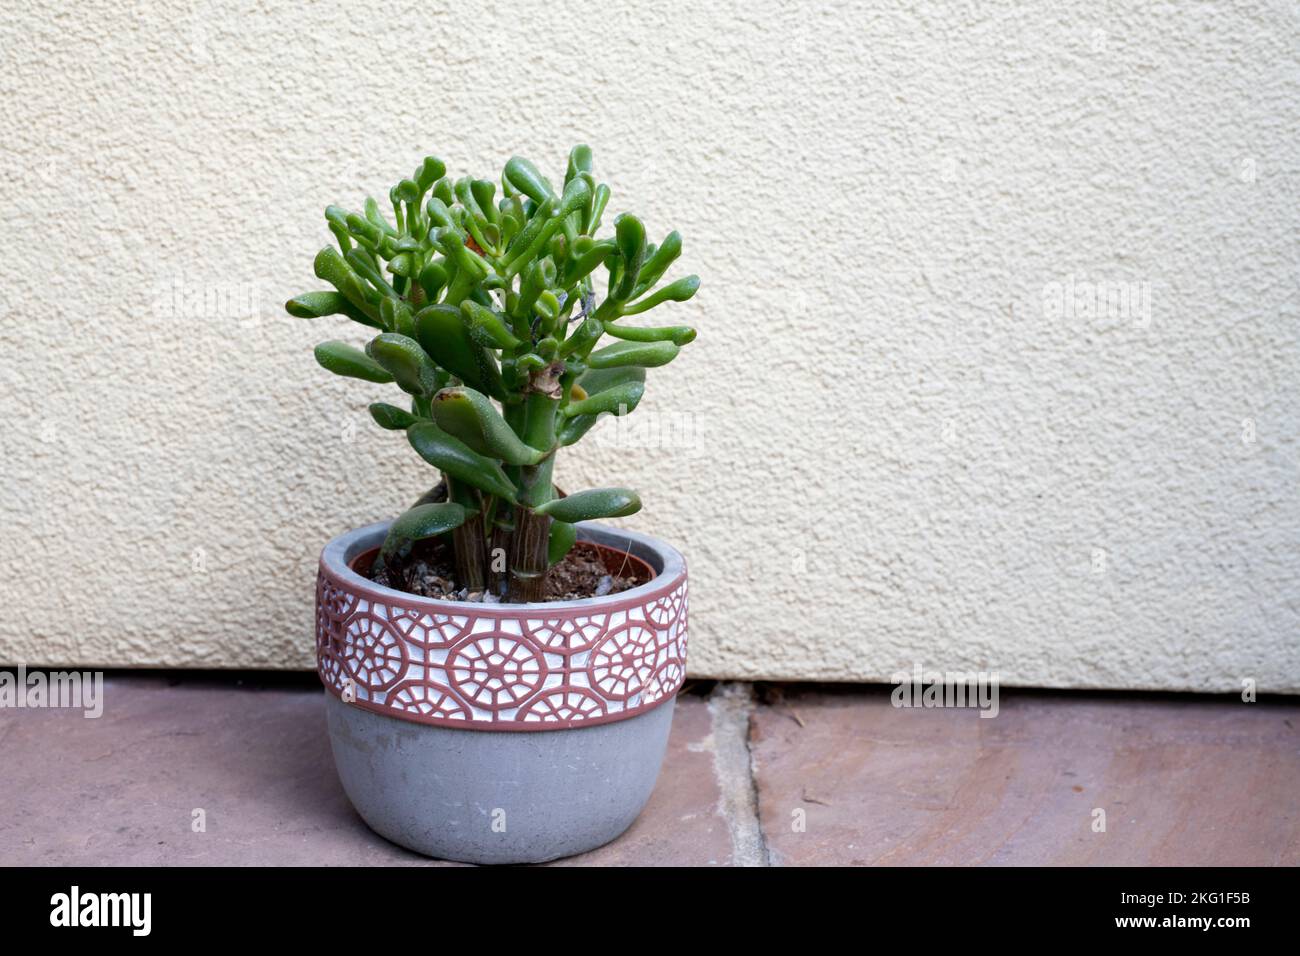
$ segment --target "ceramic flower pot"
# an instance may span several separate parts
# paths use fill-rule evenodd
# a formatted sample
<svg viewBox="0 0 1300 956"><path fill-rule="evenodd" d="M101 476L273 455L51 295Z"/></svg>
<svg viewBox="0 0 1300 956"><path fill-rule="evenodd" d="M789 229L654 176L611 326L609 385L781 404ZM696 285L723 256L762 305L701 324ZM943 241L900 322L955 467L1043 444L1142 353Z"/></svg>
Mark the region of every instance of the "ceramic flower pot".
<svg viewBox="0 0 1300 956"><path fill-rule="evenodd" d="M644 561L651 580L626 592L578 601L512 605L453 602L424 598L378 585L357 572L383 541L388 525L379 523L339 536L322 553L317 589L317 663L326 694L328 728L338 773L350 800L370 827L392 841L429 856L476 863L538 862L590 850L615 838L630 826L648 800L662 762L676 694L684 679L687 635L687 573L679 552L648 536L591 524L580 525L579 538L600 546L607 562Z"/></svg>

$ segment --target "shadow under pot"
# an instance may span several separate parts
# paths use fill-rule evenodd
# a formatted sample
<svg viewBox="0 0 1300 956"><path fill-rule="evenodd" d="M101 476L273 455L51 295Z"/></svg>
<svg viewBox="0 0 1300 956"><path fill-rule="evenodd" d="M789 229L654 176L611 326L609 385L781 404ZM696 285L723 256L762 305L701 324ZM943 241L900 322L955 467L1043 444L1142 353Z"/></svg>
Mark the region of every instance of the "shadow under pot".
<svg viewBox="0 0 1300 956"><path fill-rule="evenodd" d="M648 582L616 594L575 601L528 604L481 604L425 598L378 585L361 574L388 531L384 521L331 540L322 553L317 586L316 666L325 689L328 730L339 778L354 807L374 831L397 844L433 857L475 863L536 863L591 850L623 834L641 812L656 782L667 742L676 694L684 680L687 648L687 572L681 553L652 537L591 523L579 525L579 540L597 545L607 562L642 561Z"/></svg>

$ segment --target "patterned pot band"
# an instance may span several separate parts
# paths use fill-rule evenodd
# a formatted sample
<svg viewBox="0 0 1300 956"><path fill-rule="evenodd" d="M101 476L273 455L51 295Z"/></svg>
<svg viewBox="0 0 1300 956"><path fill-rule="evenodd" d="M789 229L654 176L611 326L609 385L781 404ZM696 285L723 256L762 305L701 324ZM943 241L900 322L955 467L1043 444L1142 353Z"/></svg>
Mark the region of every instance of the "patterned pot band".
<svg viewBox="0 0 1300 956"><path fill-rule="evenodd" d="M664 569L647 583L626 592L583 601L513 606L432 600L379 586L353 571L347 564L368 540L382 540L383 526L374 526L333 541L322 556L317 583L316 647L318 675L327 689L354 705L403 720L479 730L552 730L606 723L643 713L674 697L684 680L687 650L688 586L685 564L677 552L652 539L635 534L642 550L664 551L669 559L654 561ZM604 545L612 530L589 526L582 537Z"/></svg>

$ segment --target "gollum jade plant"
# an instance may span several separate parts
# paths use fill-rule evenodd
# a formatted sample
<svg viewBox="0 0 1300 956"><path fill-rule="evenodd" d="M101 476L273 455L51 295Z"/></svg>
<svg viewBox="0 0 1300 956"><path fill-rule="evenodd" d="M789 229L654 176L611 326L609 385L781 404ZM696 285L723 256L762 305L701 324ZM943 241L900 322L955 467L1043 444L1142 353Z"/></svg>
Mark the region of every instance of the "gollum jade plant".
<svg viewBox="0 0 1300 956"><path fill-rule="evenodd" d="M371 404L368 411L382 428L404 432L415 451L440 472L440 481L394 522L376 560L392 579L401 582L415 542L450 534L458 585L516 602L542 601L546 574L576 543L575 521L630 515L641 508L637 493L624 488L603 488L558 495L552 477L556 453L581 439L602 414L627 415L642 399L646 368L665 365L696 335L686 326L647 327L623 322L667 302L688 301L700 285L695 275L657 285L681 251L681 237L674 230L657 245L647 242L644 224L630 213L616 217L613 237L596 237L611 191L593 178L591 150L582 144L571 151L561 190L522 157L508 160L498 186L490 180L447 177L444 162L431 156L390 191L391 222L371 197L361 215L330 205L324 215L338 245L318 252L313 269L333 290L304 293L286 303L290 315L307 318L341 314L376 331L363 351L340 341L325 341L314 350L318 363L333 373L377 383L393 383L410 396L409 405ZM595 302L600 267L607 273L602 302Z"/></svg>

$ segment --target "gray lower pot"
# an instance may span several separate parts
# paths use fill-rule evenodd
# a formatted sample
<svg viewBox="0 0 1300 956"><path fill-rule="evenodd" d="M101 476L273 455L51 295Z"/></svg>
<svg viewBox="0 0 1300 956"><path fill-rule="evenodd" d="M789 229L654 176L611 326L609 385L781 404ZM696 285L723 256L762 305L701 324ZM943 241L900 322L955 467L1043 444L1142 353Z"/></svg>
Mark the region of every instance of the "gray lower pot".
<svg viewBox="0 0 1300 956"><path fill-rule="evenodd" d="M580 538L601 546L606 562L638 560L648 565L651 581L627 592L583 601L525 605L480 605L431 600L383 588L353 570L382 541L387 525L381 523L338 537L323 551L317 593L317 660L326 695L327 723L338 773L351 802L370 827L393 842L433 857L476 863L540 862L593 849L623 834L642 810L655 784L670 730L674 699L686 669L687 571L680 553L653 538L597 525L580 525Z"/></svg>

